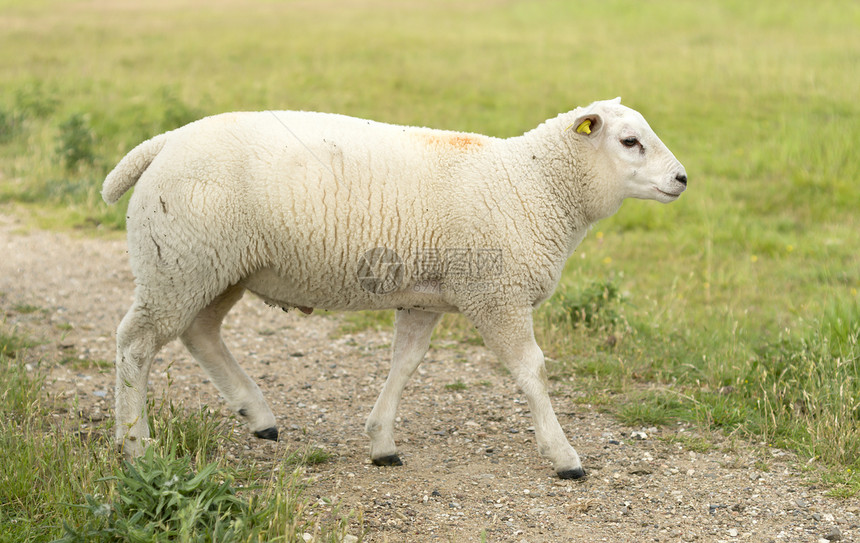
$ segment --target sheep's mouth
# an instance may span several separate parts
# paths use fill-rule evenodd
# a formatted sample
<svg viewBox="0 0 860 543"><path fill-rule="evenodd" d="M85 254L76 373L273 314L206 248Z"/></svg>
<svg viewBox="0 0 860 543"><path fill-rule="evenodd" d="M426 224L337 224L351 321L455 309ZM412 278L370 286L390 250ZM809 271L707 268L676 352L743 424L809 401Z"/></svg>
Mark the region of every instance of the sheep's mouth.
<svg viewBox="0 0 860 543"><path fill-rule="evenodd" d="M670 193L662 190L658 188L654 187L655 190L662 195L663 195L670 198L679 198L681 194L683 191L676 193Z"/></svg>

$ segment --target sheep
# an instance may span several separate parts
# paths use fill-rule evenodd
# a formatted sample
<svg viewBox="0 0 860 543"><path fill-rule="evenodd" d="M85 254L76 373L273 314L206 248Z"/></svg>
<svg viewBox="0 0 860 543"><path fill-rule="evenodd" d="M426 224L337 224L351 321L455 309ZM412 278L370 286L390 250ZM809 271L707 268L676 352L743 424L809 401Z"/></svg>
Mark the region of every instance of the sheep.
<svg viewBox="0 0 860 543"><path fill-rule="evenodd" d="M116 440L128 458L140 455L150 436L145 410L147 378L157 351L178 336L233 409L259 438L278 440L276 421L259 388L240 367L220 338L221 321L246 290L272 305L303 310L396 310L390 373L365 425L375 465L401 465L392 430L403 389L428 349L432 331L444 313L460 312L472 322L494 354L507 366L530 404L538 449L562 479L576 479L586 475L578 455L566 438L548 396L544 357L534 338L532 312L554 292L564 265L593 223L616 212L625 198L651 199L666 203L677 200L688 184L685 169L636 111L621 105L619 97L558 115L521 136L504 139L475 134L393 125L326 113L275 111L229 113L208 117L143 142L122 159L104 182L102 196L111 205L134 185L127 212L128 253L135 280L134 301L116 330Z"/></svg>

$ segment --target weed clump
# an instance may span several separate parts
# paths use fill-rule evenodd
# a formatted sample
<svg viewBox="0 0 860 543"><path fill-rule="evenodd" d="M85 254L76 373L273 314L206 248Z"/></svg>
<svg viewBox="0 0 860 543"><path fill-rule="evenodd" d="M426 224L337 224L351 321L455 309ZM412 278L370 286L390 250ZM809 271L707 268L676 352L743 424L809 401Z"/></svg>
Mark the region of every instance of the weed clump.
<svg viewBox="0 0 860 543"><path fill-rule="evenodd" d="M467 389L467 386L463 381L458 379L456 382L447 384L443 387L449 391L461 391Z"/></svg>
<svg viewBox="0 0 860 543"><path fill-rule="evenodd" d="M132 462L125 462L109 480L115 482L112 501L86 494L85 503L77 507L85 512L85 521L77 527L64 522L64 536L53 543L115 543L133 541L152 543L175 542L213 543L223 541L298 541L307 533L319 533L324 541L341 541L345 536L352 514L341 515L338 505L334 506L329 519L323 519L319 508L302 497L305 487L302 482L303 468L286 469L292 465L324 462L330 457L318 448L285 458L270 482L261 486L244 487L235 470L215 462L204 465L195 473L190 455L180 456L174 452L160 453L158 447L149 447L143 456ZM324 505L333 506L331 500L321 500Z"/></svg>
<svg viewBox="0 0 860 543"><path fill-rule="evenodd" d="M574 328L581 326L591 329L614 328L624 320L621 310L624 299L617 284L611 280L593 281L581 290L563 292L554 299L551 303L550 311L556 320L566 321Z"/></svg>
<svg viewBox="0 0 860 543"><path fill-rule="evenodd" d="M781 445L799 449L810 457L817 457L827 464L860 467L860 305L851 302L832 305L812 332L802 337L788 336L759 349L744 380L747 385L746 394L755 400L763 422L760 432Z"/></svg>
<svg viewBox="0 0 860 543"><path fill-rule="evenodd" d="M76 113L70 116L60 124L56 152L67 171L73 171L81 165L93 165L96 159L95 150L96 137L88 119L84 114Z"/></svg>
<svg viewBox="0 0 860 543"><path fill-rule="evenodd" d="M10 143L21 131L24 123L24 116L21 112L12 110L10 111L0 108L0 144Z"/></svg>
<svg viewBox="0 0 860 543"><path fill-rule="evenodd" d="M126 463L117 476L117 499L111 503L104 503L95 497L87 494L85 508L89 513L90 521L80 529L65 525L66 535L56 543L131 541L221 541L244 540L261 520L260 515L254 513L252 504L239 497L228 472L211 462L196 473L192 471L189 457L169 454L164 456L156 455L154 448L149 448L143 457L132 463Z"/></svg>
<svg viewBox="0 0 860 543"><path fill-rule="evenodd" d="M42 82L38 81L33 81L18 88L15 94L15 105L17 110L24 116L41 119L50 117L60 107L60 100L55 89L46 89Z"/></svg>

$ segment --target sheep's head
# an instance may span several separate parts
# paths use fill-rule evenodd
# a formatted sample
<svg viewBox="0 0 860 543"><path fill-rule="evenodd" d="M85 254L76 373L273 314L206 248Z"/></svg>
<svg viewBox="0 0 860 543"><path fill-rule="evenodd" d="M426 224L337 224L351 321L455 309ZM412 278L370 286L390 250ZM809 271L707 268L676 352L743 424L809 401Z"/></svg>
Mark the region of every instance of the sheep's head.
<svg viewBox="0 0 860 543"><path fill-rule="evenodd" d="M604 186L611 184L615 187L610 192L618 199L617 203L626 198L652 199L664 203L675 201L686 188L687 178L685 169L652 130L641 114L620 104L620 97L613 100L596 102L584 108L575 110L573 123L567 128L568 136L588 141L594 147L595 170L602 173L594 182Z"/></svg>

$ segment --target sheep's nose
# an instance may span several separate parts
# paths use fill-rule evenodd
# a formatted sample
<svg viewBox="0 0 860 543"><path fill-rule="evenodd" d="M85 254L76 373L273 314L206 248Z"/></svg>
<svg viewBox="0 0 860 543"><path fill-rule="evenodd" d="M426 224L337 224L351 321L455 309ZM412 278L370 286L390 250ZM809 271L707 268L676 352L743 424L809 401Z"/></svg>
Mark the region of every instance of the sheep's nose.
<svg viewBox="0 0 860 543"><path fill-rule="evenodd" d="M685 186L687 185L687 176L684 174L677 174L675 178L678 182Z"/></svg>

